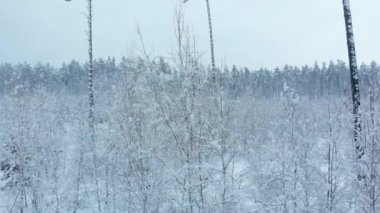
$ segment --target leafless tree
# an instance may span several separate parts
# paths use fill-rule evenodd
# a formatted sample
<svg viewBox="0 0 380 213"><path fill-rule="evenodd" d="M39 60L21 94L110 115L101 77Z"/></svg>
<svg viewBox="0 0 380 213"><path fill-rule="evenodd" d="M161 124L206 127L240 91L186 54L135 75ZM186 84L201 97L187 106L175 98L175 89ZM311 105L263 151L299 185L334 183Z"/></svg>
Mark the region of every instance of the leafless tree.
<svg viewBox="0 0 380 213"><path fill-rule="evenodd" d="M354 139L357 159L361 159L364 154L364 150L361 141L361 129L362 129L361 125L360 110L360 100L359 79L356 55L354 37L352 16L350 6L350 0L343 0L343 4L345 21L347 41L348 52L349 58L350 72L351 86L351 90L353 105L354 127ZM359 175L359 179L361 179L361 175Z"/></svg>

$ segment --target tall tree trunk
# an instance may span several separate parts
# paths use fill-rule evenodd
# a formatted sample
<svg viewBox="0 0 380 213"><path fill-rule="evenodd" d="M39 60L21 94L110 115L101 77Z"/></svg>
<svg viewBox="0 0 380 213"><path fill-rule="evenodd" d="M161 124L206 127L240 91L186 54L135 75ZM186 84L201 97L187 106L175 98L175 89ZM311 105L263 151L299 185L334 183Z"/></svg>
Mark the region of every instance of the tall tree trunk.
<svg viewBox="0 0 380 213"><path fill-rule="evenodd" d="M364 154L364 150L361 141L361 133L362 129L361 127L360 106L360 101L359 80L357 64L355 46L353 28L351 12L350 5L350 0L343 0L343 4L345 21L347 41L348 52L349 58L350 73L351 83L351 89L353 105L354 127L354 140L356 152L356 157L358 160L361 159ZM359 179L361 179L361 175L359 175Z"/></svg>
<svg viewBox="0 0 380 213"><path fill-rule="evenodd" d="M88 5L87 7L88 13L87 17L88 27L88 50L89 62L88 79L89 101L89 115L88 119L90 135L90 140L93 157L94 171L95 180L96 188L96 196L98 207L99 212L101 210L99 190L98 171L97 159L96 146L95 138L94 103L94 91L93 87L94 75L93 50L93 13L92 0L87 0Z"/></svg>

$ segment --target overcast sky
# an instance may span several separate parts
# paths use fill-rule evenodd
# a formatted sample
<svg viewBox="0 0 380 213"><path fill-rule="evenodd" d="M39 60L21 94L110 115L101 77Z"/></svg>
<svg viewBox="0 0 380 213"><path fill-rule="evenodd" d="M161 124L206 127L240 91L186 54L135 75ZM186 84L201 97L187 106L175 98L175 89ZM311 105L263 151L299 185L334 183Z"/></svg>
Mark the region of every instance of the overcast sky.
<svg viewBox="0 0 380 213"><path fill-rule="evenodd" d="M343 14L341 0L210 0L214 25L217 64L221 65L225 62L229 65L247 66L253 68L282 66L286 64L295 65L313 64L316 60L320 62L347 58ZM0 0L0 62L49 62L56 66L74 59L84 62L87 58L85 31L86 25L84 13L86 4L86 0L73 0L69 3L62 0ZM111 56L118 58L129 54L137 40L136 25L139 23L147 48L157 55L169 56L173 45L173 13L175 0L94 0L94 49L96 58ZM358 62L380 61L380 0L351 0L354 23L354 30L357 44ZM199 47L205 52L204 62L209 64L207 16L205 8L205 0L190 0L186 5L186 19L197 38Z"/></svg>

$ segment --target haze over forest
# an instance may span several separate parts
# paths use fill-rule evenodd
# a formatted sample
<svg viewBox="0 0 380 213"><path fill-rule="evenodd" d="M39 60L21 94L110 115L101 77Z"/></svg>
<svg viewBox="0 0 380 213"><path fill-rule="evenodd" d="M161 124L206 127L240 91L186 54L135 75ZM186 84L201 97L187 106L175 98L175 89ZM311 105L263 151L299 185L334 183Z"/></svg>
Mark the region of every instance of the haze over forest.
<svg viewBox="0 0 380 213"><path fill-rule="evenodd" d="M375 0L320 0L316 1L296 0L235 0L146 0L132 1L70 0L27 2L0 0L0 80L0 213L114 213L118 212L165 213L231 213L235 212L302 213L322 212L337 213L380 213L380 53L379 2Z"/></svg>

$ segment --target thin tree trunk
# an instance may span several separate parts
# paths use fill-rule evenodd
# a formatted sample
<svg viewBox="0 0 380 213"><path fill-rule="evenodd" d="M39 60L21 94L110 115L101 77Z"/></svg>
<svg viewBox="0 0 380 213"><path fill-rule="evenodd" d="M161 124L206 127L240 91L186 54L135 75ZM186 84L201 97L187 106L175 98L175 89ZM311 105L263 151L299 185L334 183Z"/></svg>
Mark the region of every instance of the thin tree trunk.
<svg viewBox="0 0 380 213"><path fill-rule="evenodd" d="M327 158L328 162L328 185L329 185L327 193L327 208L329 212L333 212L334 197L335 197L334 183L333 181L334 177L335 155L334 157L335 151L335 147L334 142L335 144L332 134L333 134L331 113L330 104L328 104L328 108L329 118L328 116L329 122L329 137L328 154Z"/></svg>
<svg viewBox="0 0 380 213"><path fill-rule="evenodd" d="M75 188L76 190L75 194L74 207L73 213L76 213L78 209L80 206L79 193L80 195L80 183L82 175L83 155L83 147L81 147L80 154L80 158L78 163L78 167L76 180L76 184Z"/></svg>
<svg viewBox="0 0 380 213"><path fill-rule="evenodd" d="M370 84L370 90L369 94L370 102L370 114L371 128L372 134L370 134L371 147L370 149L371 153L370 162L369 169L370 167L370 176L368 186L369 190L368 188L370 203L370 211L371 213L375 213L376 211L377 195L376 180L378 177L378 170L377 151L377 142L375 136L377 132L376 130L375 115L375 106L374 108L375 100L375 91L373 84Z"/></svg>
<svg viewBox="0 0 380 213"><path fill-rule="evenodd" d="M223 179L223 189L221 197L221 211L224 212L226 211L226 183L228 164L227 166L225 162L226 146L225 136L223 124L224 123L223 106L222 98L221 93L221 88L220 81L218 81L216 68L215 61L214 40L213 33L212 21L210 4L210 0L206 0L207 9L208 17L209 30L210 42L211 62L212 74L212 79L214 86L214 91L215 103L218 110L219 111L218 122L219 135L220 137L222 149L221 156L222 165Z"/></svg>
<svg viewBox="0 0 380 213"><path fill-rule="evenodd" d="M89 68L88 77L89 83L88 87L89 91L89 119L88 117L89 122L91 142L94 143L95 139L94 128L94 100L93 79L94 75L93 62L93 46L92 25L92 20L93 16L92 11L92 0L88 0L88 29L88 42Z"/></svg>
<svg viewBox="0 0 380 213"><path fill-rule="evenodd" d="M198 123L199 127L199 131L198 148L198 160L199 178L199 190L201 201L200 213L205 211L204 204L204 188L203 183L204 179L202 174L203 174L202 168L203 164L202 151L203 147L202 146L202 119L200 112L199 110L198 114L199 118Z"/></svg>
<svg viewBox="0 0 380 213"><path fill-rule="evenodd" d="M212 25L211 10L209 0L206 0L207 7L208 19L209 28L210 44L211 59L212 77L213 83L215 84L215 88L217 83L216 72L215 60L214 45L213 30Z"/></svg>
<svg viewBox="0 0 380 213"><path fill-rule="evenodd" d="M97 206L99 211L101 210L100 197L99 193L99 189L98 172L96 146L95 139L95 135L94 112L94 91L93 87L94 75L93 52L93 25L92 0L87 0L88 6L88 14L87 18L88 24L88 43L89 67L88 80L89 86L88 84L89 94L89 117L88 117L90 136L90 140L92 148L93 155L94 171L95 176L96 192Z"/></svg>

